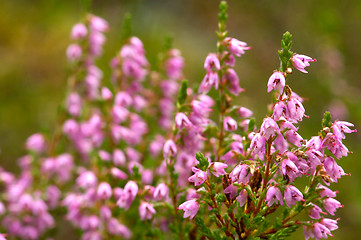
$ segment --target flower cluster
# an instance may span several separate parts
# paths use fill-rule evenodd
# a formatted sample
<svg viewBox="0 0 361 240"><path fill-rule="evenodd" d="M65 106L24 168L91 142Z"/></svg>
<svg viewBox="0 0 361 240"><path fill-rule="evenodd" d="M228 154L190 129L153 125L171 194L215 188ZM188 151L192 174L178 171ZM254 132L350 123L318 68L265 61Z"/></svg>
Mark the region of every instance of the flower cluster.
<svg viewBox="0 0 361 240"><path fill-rule="evenodd" d="M326 239L337 227L337 219L330 219L343 206L336 198L337 191L330 190L330 185L346 174L339 164L341 158L351 153L343 143L346 133L356 132L352 123L337 120L332 123L330 113L325 113L320 132L309 139L304 139L298 131L306 112L302 98L290 89L288 81L293 68L303 72L315 59L291 52L291 36L288 32L283 35L282 48L279 52L281 65L268 79L267 92L273 94L275 100L270 108L270 112L257 128L251 109L233 104L233 98L243 92L235 68L236 58L243 56L250 47L244 42L228 36L225 26L227 18L227 4L223 0L220 5L217 51L208 55L204 61L205 76L197 91L189 87L183 75L184 60L179 50L169 46L160 54L159 69L154 71L148 62L143 42L135 36L126 36L120 51L110 62L110 80L108 85L102 84L103 72L96 65L95 60L101 56L109 25L104 19L89 14L83 22L76 24L71 31L72 42L65 52L73 70L68 80L67 94L53 136L37 133L28 138L25 145L28 153L17 161L21 170L18 176L0 168L0 181L4 190L0 203L0 214L7 236L22 239L52 239L55 235L58 221L64 218L76 229L81 240L162 238L196 239L200 238L217 239L284 239L299 227L303 225L305 238ZM296 217L304 211L310 218L303 222Z"/></svg>

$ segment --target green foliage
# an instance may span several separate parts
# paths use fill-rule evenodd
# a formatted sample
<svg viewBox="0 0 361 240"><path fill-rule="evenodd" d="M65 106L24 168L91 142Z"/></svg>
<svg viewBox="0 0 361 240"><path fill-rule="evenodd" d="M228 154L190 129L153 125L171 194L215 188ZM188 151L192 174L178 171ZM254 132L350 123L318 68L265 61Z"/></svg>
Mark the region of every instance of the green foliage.
<svg viewBox="0 0 361 240"><path fill-rule="evenodd" d="M255 124L255 118L251 118L248 124L248 127L247 132L252 132L254 130Z"/></svg>
<svg viewBox="0 0 361 240"><path fill-rule="evenodd" d="M330 128L332 124L331 121L331 113L327 111L326 111L323 116L322 122L322 126L323 128L327 127Z"/></svg>
<svg viewBox="0 0 361 240"><path fill-rule="evenodd" d="M187 80L183 80L180 88L178 97L177 104L178 109L185 103L187 96L188 81Z"/></svg>
<svg viewBox="0 0 361 240"><path fill-rule="evenodd" d="M208 159L209 158L206 158L201 152L197 152L199 153L196 153L196 158L198 161L199 162L197 166L198 166L198 168L204 171L206 171L206 168L207 170L209 164Z"/></svg>
<svg viewBox="0 0 361 240"><path fill-rule="evenodd" d="M226 239L226 238L221 236L219 232L220 231L212 231L205 225L204 221L205 220L200 217L196 217L195 220L195 222L198 227L198 229L204 236L210 238L208 239L221 240Z"/></svg>
<svg viewBox="0 0 361 240"><path fill-rule="evenodd" d="M219 11L218 16L220 32L223 32L225 29L225 22L227 21L228 15L227 13L228 9L228 5L226 1L221 1L219 5Z"/></svg>
<svg viewBox="0 0 361 240"><path fill-rule="evenodd" d="M216 200L217 204L222 203L226 200L226 196L224 194L218 193L220 194L217 194L215 198L216 198Z"/></svg>
<svg viewBox="0 0 361 240"><path fill-rule="evenodd" d="M130 13L126 13L124 16L123 24L121 34L122 40L123 42L132 36L132 17Z"/></svg>
<svg viewBox="0 0 361 240"><path fill-rule="evenodd" d="M281 43L281 50L278 51L278 53L280 60L280 71L282 72L286 72L286 69L291 66L290 59L292 57L293 53L294 52L290 51L292 43L292 36L288 31L284 33L283 36Z"/></svg>
<svg viewBox="0 0 361 240"><path fill-rule="evenodd" d="M141 180L141 175L139 171L139 167L135 165L134 165L132 169L133 173L132 175L134 180L139 181Z"/></svg>
<svg viewBox="0 0 361 240"><path fill-rule="evenodd" d="M295 232L300 225L296 224L294 224L294 225L283 228L275 233L275 234L270 235L269 238L271 240L280 240L288 238L293 232Z"/></svg>
<svg viewBox="0 0 361 240"><path fill-rule="evenodd" d="M165 39L164 43L163 48L165 52L171 49L173 45L173 39L174 39L173 35L169 33L165 38Z"/></svg>

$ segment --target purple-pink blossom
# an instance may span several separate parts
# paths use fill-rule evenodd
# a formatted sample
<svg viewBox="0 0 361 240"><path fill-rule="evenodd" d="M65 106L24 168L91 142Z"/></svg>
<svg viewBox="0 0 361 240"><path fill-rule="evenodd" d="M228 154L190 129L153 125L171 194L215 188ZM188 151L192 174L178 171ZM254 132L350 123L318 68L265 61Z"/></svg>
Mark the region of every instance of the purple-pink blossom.
<svg viewBox="0 0 361 240"><path fill-rule="evenodd" d="M291 205L294 205L296 201L303 201L303 195L296 187L291 185L287 185L285 190L284 193L284 198L286 203L289 208L291 208Z"/></svg>
<svg viewBox="0 0 361 240"><path fill-rule="evenodd" d="M248 50L252 48L248 46L247 47L247 43L241 41L234 38L226 37L228 38L225 38L224 42L229 51L233 54L239 57L245 53L245 50Z"/></svg>
<svg viewBox="0 0 361 240"><path fill-rule="evenodd" d="M157 212L156 211L153 206L153 204L146 202L142 201L139 207L139 211L140 219L144 221L144 220L148 220L152 219L153 215Z"/></svg>
<svg viewBox="0 0 361 240"><path fill-rule="evenodd" d="M225 131L229 131L229 132L237 130L238 126L237 127L237 123L234 119L229 116L225 117L223 122L223 126L225 130Z"/></svg>
<svg viewBox="0 0 361 240"><path fill-rule="evenodd" d="M291 57L291 59L292 65L297 69L302 72L307 73L308 73L305 69L305 67L310 66L309 62L313 62L317 60L305 55L296 54Z"/></svg>
<svg viewBox="0 0 361 240"><path fill-rule="evenodd" d="M209 167L210 168L208 168L211 173L217 177L221 176L222 175L226 174L225 170L224 169L228 167L228 165L224 163L218 162L212 162Z"/></svg>
<svg viewBox="0 0 361 240"><path fill-rule="evenodd" d="M283 91L283 89L285 86L285 78L283 73L278 71L275 71L270 77L268 81L267 88L267 92L269 92L273 90L278 90L281 95Z"/></svg>
<svg viewBox="0 0 361 240"><path fill-rule="evenodd" d="M280 189L274 186L270 186L267 191L266 196L267 206L272 206L275 202L275 204L279 204L283 205L283 197L281 192Z"/></svg>
<svg viewBox="0 0 361 240"><path fill-rule="evenodd" d="M166 160L167 158L175 156L177 153L177 148L174 142L172 141L174 140L167 140L164 145L163 150L163 155Z"/></svg>
<svg viewBox="0 0 361 240"><path fill-rule="evenodd" d="M182 209L184 212L183 218L191 217L190 218L190 219L194 218L194 217L197 213L200 207L200 206L197 200L196 199L192 199L192 200L187 201L179 205L178 209Z"/></svg>
<svg viewBox="0 0 361 240"><path fill-rule="evenodd" d="M187 179L189 180L187 181L194 182L194 185L197 186L201 185L207 178L207 173L195 167L192 167L192 171L194 172L194 175L193 175Z"/></svg>

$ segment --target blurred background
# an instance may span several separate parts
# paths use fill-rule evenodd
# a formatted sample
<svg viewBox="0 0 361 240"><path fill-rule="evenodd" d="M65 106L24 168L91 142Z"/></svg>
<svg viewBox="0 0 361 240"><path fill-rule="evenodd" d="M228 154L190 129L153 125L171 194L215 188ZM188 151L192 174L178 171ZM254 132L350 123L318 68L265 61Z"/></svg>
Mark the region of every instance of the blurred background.
<svg viewBox="0 0 361 240"><path fill-rule="evenodd" d="M290 1L272 0L229 0L229 16L228 25L229 35L246 42L253 48L237 61L236 67L242 86L246 91L234 103L253 109L259 124L267 112L267 105L271 100L271 95L266 93L267 81L272 72L279 64L277 51L280 47L281 36L286 31L293 33L293 51L316 58L317 62L308 67L309 75L296 71L288 82L292 89L307 100L304 104L309 119L305 119L300 128L303 137L307 139L316 134L321 127L320 123L324 110L331 110L334 118L350 121L361 131L361 70L360 66L361 50L361 1L318 0ZM67 0L58 1L52 0L13 0L0 2L0 163L5 169L17 172L16 159L24 153L23 147L26 139L30 134L41 131L50 132L55 124L57 109L64 96L67 75L69 68L65 56L66 47L70 43L69 36L71 27L85 16L81 1ZM143 39L149 61L155 65L167 34L174 36L174 46L182 51L185 61L185 75L190 81L191 86L198 86L204 75L203 62L208 53L216 50L217 13L219 1L213 0L151 0L99 0L93 2L91 9L93 13L106 19L111 26L103 56L98 62L105 74L105 81L108 81L110 73L109 61L121 47L121 26L125 12L132 13L133 34ZM359 239L361 232L361 162L359 158L361 151L361 135L357 133L348 136L345 143L353 154L342 160L340 164L351 177L343 177L335 187L339 191L338 199L345 207L338 210L336 217L341 217L340 230L334 232L335 239ZM303 239L302 231L298 230L293 239Z"/></svg>

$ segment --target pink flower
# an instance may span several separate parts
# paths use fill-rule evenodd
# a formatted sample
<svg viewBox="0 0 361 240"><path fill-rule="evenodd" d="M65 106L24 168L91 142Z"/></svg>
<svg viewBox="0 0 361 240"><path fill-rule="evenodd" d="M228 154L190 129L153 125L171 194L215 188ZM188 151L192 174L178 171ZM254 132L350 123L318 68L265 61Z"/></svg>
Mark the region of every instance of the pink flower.
<svg viewBox="0 0 361 240"><path fill-rule="evenodd" d="M324 212L323 212L321 208L318 206L311 203L312 207L309 210L309 217L313 219L319 219L321 218L321 214L320 216L321 212L323 214L328 214Z"/></svg>
<svg viewBox="0 0 361 240"><path fill-rule="evenodd" d="M192 170L195 174L188 178L188 181L193 182L194 182L194 185L197 186L201 185L207 178L207 173L195 167L192 167Z"/></svg>
<svg viewBox="0 0 361 240"><path fill-rule="evenodd" d="M110 173L114 178L119 179L125 180L128 177L126 173L119 169L115 167L113 167L110 169Z"/></svg>
<svg viewBox="0 0 361 240"><path fill-rule="evenodd" d="M180 205L179 205L178 209L180 209L184 210L184 213L183 218L191 217L189 218L192 219L197 213L200 207L200 206L196 199L192 199L192 200L187 201Z"/></svg>
<svg viewBox="0 0 361 240"><path fill-rule="evenodd" d="M302 104L298 99L290 97L292 98L287 102L286 111L286 117L288 121L293 122L302 121L303 117L304 115L305 117L305 110Z"/></svg>
<svg viewBox="0 0 361 240"><path fill-rule="evenodd" d="M305 69L305 67L310 66L309 62L313 62L317 60L312 58L305 55L296 54L291 57L291 59L292 65L297 69L302 72L307 73L308 73Z"/></svg>
<svg viewBox="0 0 361 240"><path fill-rule="evenodd" d="M172 157L176 155L177 153L177 148L174 142L172 141L174 140L167 140L164 145L163 150L163 155L165 159L169 159L167 158Z"/></svg>
<svg viewBox="0 0 361 240"><path fill-rule="evenodd" d="M319 190L319 193L321 197L326 197L324 196L331 197L336 197L337 192L338 193L337 191L333 191L325 186L321 185L318 185L316 189Z"/></svg>
<svg viewBox="0 0 361 240"><path fill-rule="evenodd" d="M281 164L281 168L282 174L288 177L291 183L292 182L296 179L295 178L299 176L299 171L297 167L294 162L289 159L284 159Z"/></svg>
<svg viewBox="0 0 361 240"><path fill-rule="evenodd" d="M81 39L85 37L87 35L88 31L86 27L83 23L79 23L75 25L74 25L71 32L71 38L74 39Z"/></svg>
<svg viewBox="0 0 361 240"><path fill-rule="evenodd" d="M252 116L253 114L254 113L250 110L244 107L240 107L237 111L238 115L243 118L248 118Z"/></svg>
<svg viewBox="0 0 361 240"><path fill-rule="evenodd" d="M224 192L225 194L229 194L230 198L232 199L237 196L238 187L237 187L232 184L231 184L226 188L225 187Z"/></svg>
<svg viewBox="0 0 361 240"><path fill-rule="evenodd" d="M29 150L33 151L37 153L40 153L44 151L46 147L45 139L44 138L42 134L37 133L30 136L26 141L26 149Z"/></svg>
<svg viewBox="0 0 361 240"><path fill-rule="evenodd" d="M102 221L106 221L110 219L111 219L112 215L111 209L110 208L106 206L102 206L100 209L100 217Z"/></svg>
<svg viewBox="0 0 361 240"><path fill-rule="evenodd" d="M144 46L142 42L139 38L133 36L133 37L130 38L129 41L132 47L134 47L138 52L139 53L143 53L143 55L145 51L144 50Z"/></svg>
<svg viewBox="0 0 361 240"><path fill-rule="evenodd" d="M357 132L357 130L356 129L352 130L348 127L352 127L355 126L351 123L344 121L335 121L332 125L332 129L335 136L340 140L345 138L345 137L344 133L348 133Z"/></svg>
<svg viewBox="0 0 361 240"><path fill-rule="evenodd" d="M285 201L288 207L291 208L291 205L294 205L296 201L301 201L303 200L303 196L301 192L295 187L291 185L287 185L285 190L284 195Z"/></svg>
<svg viewBox="0 0 361 240"><path fill-rule="evenodd" d="M341 140L339 139L334 135L330 133L328 133L324 139L322 143L322 147L325 147L332 152L335 156L335 157L339 159L343 157L343 156L347 156L349 151L348 151L347 147L343 144Z"/></svg>
<svg viewBox="0 0 361 240"><path fill-rule="evenodd" d="M338 229L337 222L337 220L330 219L326 218L323 218L321 221L322 224L324 225L331 231Z"/></svg>
<svg viewBox="0 0 361 240"><path fill-rule="evenodd" d="M132 105L133 100L131 96L126 92L118 92L115 97L115 102L114 100L115 105L119 105L125 107L130 107L131 103Z"/></svg>
<svg viewBox="0 0 361 240"><path fill-rule="evenodd" d="M153 198L157 201L166 200L168 197L169 190L167 185L163 183L160 183L155 189L153 194Z"/></svg>
<svg viewBox="0 0 361 240"><path fill-rule="evenodd" d="M290 130L286 132L285 135L286 138L289 142L298 147L301 147L301 143L305 142L304 141L302 137L295 131L291 130Z"/></svg>
<svg viewBox="0 0 361 240"><path fill-rule="evenodd" d="M318 222L314 223L313 228L314 233L315 237L315 239L320 239L329 237L327 235L333 236L328 228L324 225L320 223L316 223Z"/></svg>
<svg viewBox="0 0 361 240"><path fill-rule="evenodd" d="M270 77L268 81L267 87L267 92L272 92L270 91L278 89L279 93L282 94L283 90L283 89L285 86L285 78L282 72L276 71L270 76Z"/></svg>
<svg viewBox="0 0 361 240"><path fill-rule="evenodd" d="M108 101L112 99L113 95L111 91L106 87L103 87L101 90L101 95L104 100Z"/></svg>
<svg viewBox="0 0 361 240"><path fill-rule="evenodd" d="M320 150L322 146L322 139L318 136L313 136L308 142L307 140L306 146L307 148L311 148L316 150Z"/></svg>
<svg viewBox="0 0 361 240"><path fill-rule="evenodd" d="M223 124L225 131L233 131L237 130L237 122L232 118L228 116L224 118Z"/></svg>
<svg viewBox="0 0 361 240"><path fill-rule="evenodd" d="M236 198L239 203L240 203L240 207L241 207L247 202L248 196L247 190L243 189L239 194L240 195Z"/></svg>
<svg viewBox="0 0 361 240"><path fill-rule="evenodd" d="M76 181L78 186L85 189L93 187L97 184L97 178L93 172L89 171L84 171L86 172L81 173L77 179Z"/></svg>
<svg viewBox="0 0 361 240"><path fill-rule="evenodd" d="M113 162L115 166L124 166L126 162L126 158L125 155L122 150L118 149L115 149L113 153Z"/></svg>
<svg viewBox="0 0 361 240"><path fill-rule="evenodd" d="M247 43L240 41L234 38L227 37L224 41L229 51L233 54L239 57L245 53L245 50L248 50L252 48L248 46L247 47Z"/></svg>
<svg viewBox="0 0 361 240"><path fill-rule="evenodd" d="M111 111L112 117L113 122L117 124L118 124L122 123L128 119L129 114L129 110L126 108L118 105L114 105Z"/></svg>
<svg viewBox="0 0 361 240"><path fill-rule="evenodd" d="M208 72L215 72L221 69L220 63L216 55L217 54L211 53L206 57L204 65L204 67L207 71Z"/></svg>
<svg viewBox="0 0 361 240"><path fill-rule="evenodd" d="M121 193L119 198L116 204L121 208L126 208L124 209L128 210L135 198L138 192L138 185L133 181L129 181L125 186L122 192Z"/></svg>
<svg viewBox="0 0 361 240"><path fill-rule="evenodd" d="M156 135L154 139L150 144L149 146L149 150L150 154L154 157L157 156L162 149L164 145L164 137L160 135Z"/></svg>
<svg viewBox="0 0 361 240"><path fill-rule="evenodd" d="M262 160L264 159L265 151L265 146L266 138L259 133L258 133L253 136L251 143L250 148L253 149L253 153L258 155L258 158Z"/></svg>
<svg viewBox="0 0 361 240"><path fill-rule="evenodd" d="M131 231L124 225L120 224L118 220L115 218L111 218L107 223L107 230L108 230L110 234L123 237L126 239L130 239L132 235Z"/></svg>
<svg viewBox="0 0 361 240"><path fill-rule="evenodd" d="M171 49L169 52L171 56L166 62L165 64L167 75L172 79L179 79L182 75L182 69L184 65L184 59L179 55L181 55L179 50L175 49Z"/></svg>
<svg viewBox="0 0 361 240"><path fill-rule="evenodd" d="M76 44L72 44L70 45L69 45L66 51L66 55L69 61L76 61L80 59L82 55L82 49L80 45Z"/></svg>
<svg viewBox="0 0 361 240"><path fill-rule="evenodd" d="M279 128L277 124L272 118L269 117L264 119L260 129L261 131L262 137L263 135L266 139L270 139L268 138L275 136L276 132L278 134L280 134L280 132Z"/></svg>
<svg viewBox="0 0 361 240"><path fill-rule="evenodd" d="M331 198L325 198L327 199L323 200L324 207L328 213L331 213L329 214L334 215L337 209L344 206L340 204L340 202L335 199Z"/></svg>
<svg viewBox="0 0 361 240"><path fill-rule="evenodd" d="M99 150L98 153L99 156L101 160L106 161L104 162L108 162L110 161L112 157L111 154L110 155L107 151L103 150Z"/></svg>
<svg viewBox="0 0 361 240"><path fill-rule="evenodd" d="M102 200L106 200L110 198L112 194L112 190L111 186L107 183L105 182L101 182L103 183L100 183L97 189L97 197Z"/></svg>
<svg viewBox="0 0 361 240"><path fill-rule="evenodd" d="M223 80L224 82L225 80L228 84L228 89L233 95L238 96L239 94L240 93L244 91L244 89L239 86L239 78L234 70L235 69L229 68L225 74Z"/></svg>
<svg viewBox="0 0 361 240"><path fill-rule="evenodd" d="M281 154L285 153L288 149L289 144L288 143L285 139L282 134L280 134L275 138L274 143L274 147L278 150L279 150Z"/></svg>
<svg viewBox="0 0 361 240"><path fill-rule="evenodd" d="M278 121L286 112L286 103L283 101L279 101L275 104L274 108L274 112L273 116L275 121Z"/></svg>
<svg viewBox="0 0 361 240"><path fill-rule="evenodd" d="M90 20L90 25L91 29L96 31L103 32L107 31L109 27L107 21L102 18L101 18L97 16L92 16Z"/></svg>
<svg viewBox="0 0 361 240"><path fill-rule="evenodd" d="M248 165L244 164L239 164L233 169L229 176L231 178L232 182L236 182L246 184L248 183L250 176L252 176L251 171L250 173L250 168Z"/></svg>
<svg viewBox="0 0 361 240"><path fill-rule="evenodd" d="M344 170L340 167L332 157L327 157L324 161L324 167L326 171L326 172L334 182L337 182L337 179L341 178L341 176L345 175L345 174Z"/></svg>
<svg viewBox="0 0 361 240"><path fill-rule="evenodd" d="M208 93L210 90L213 85L216 89L218 89L219 82L219 78L217 72L208 72L205 76L199 87L198 93Z"/></svg>
<svg viewBox="0 0 361 240"><path fill-rule="evenodd" d="M68 111L70 115L75 116L79 116L81 112L82 108L82 100L78 93L72 92L74 93L69 94L69 95L66 102L67 110Z"/></svg>
<svg viewBox="0 0 361 240"><path fill-rule="evenodd" d="M228 165L224 163L218 162L212 162L209 167L210 172L217 177L220 177L218 176L226 174L225 170L224 169L228 167Z"/></svg>
<svg viewBox="0 0 361 240"><path fill-rule="evenodd" d="M144 220L148 220L152 219L153 215L157 212L156 211L153 206L153 204L146 202L141 202L141 203L139 207L139 211L140 219L144 221Z"/></svg>
<svg viewBox="0 0 361 240"><path fill-rule="evenodd" d="M176 124L179 129L185 128L188 129L192 127L193 125L189 119L184 113L180 112L176 114L175 121Z"/></svg>
<svg viewBox="0 0 361 240"><path fill-rule="evenodd" d="M276 187L274 186L270 186L268 190L266 196L267 206L272 206L275 202L276 204L281 203L279 204L283 205L283 199L281 191Z"/></svg>
<svg viewBox="0 0 361 240"><path fill-rule="evenodd" d="M333 236L328 228L324 225L320 223L316 222L311 227L305 226L304 227L304 235L306 240L307 240L310 238L314 238L317 240L325 238L326 239L327 239L329 234L329 236Z"/></svg>

